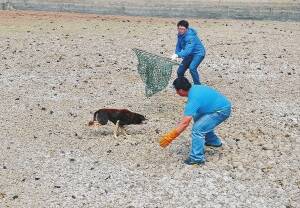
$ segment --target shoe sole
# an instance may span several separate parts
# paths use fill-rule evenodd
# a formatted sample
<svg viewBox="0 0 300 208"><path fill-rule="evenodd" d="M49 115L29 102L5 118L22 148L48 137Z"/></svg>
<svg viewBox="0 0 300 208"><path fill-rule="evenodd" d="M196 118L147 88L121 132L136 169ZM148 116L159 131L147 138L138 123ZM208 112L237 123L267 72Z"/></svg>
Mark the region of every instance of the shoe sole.
<svg viewBox="0 0 300 208"><path fill-rule="evenodd" d="M204 165L205 163L205 161L197 163L188 163L184 162L185 165Z"/></svg>
<svg viewBox="0 0 300 208"><path fill-rule="evenodd" d="M214 145L205 143L205 146L216 147L221 147L222 145L223 144L218 145Z"/></svg>

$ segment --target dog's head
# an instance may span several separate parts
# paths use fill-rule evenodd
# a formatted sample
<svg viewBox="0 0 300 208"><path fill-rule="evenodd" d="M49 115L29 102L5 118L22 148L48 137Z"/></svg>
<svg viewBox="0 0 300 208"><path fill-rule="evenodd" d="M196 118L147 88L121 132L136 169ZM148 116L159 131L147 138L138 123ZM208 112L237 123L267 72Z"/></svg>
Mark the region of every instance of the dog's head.
<svg viewBox="0 0 300 208"><path fill-rule="evenodd" d="M144 121L148 120L145 118L146 117L140 114L136 114L134 117L134 120L136 124L140 124L145 122Z"/></svg>

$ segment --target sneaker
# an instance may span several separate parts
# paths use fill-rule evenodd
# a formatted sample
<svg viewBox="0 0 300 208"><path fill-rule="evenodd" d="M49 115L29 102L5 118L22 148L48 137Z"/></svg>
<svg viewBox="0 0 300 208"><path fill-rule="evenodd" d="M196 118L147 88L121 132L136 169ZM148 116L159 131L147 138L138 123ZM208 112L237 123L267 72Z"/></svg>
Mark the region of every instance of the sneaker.
<svg viewBox="0 0 300 208"><path fill-rule="evenodd" d="M222 145L222 143L218 144L219 145L213 144L205 143L206 146L217 147L221 147Z"/></svg>
<svg viewBox="0 0 300 208"><path fill-rule="evenodd" d="M188 165L200 165L205 163L205 161L194 161L189 158L184 161L184 163Z"/></svg>

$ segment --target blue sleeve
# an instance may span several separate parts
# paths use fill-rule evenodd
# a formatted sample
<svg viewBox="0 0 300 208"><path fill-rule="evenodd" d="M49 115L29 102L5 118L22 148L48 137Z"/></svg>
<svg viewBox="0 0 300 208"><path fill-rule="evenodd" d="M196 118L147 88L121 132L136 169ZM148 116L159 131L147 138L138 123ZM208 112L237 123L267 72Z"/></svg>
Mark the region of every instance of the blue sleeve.
<svg viewBox="0 0 300 208"><path fill-rule="evenodd" d="M177 41L175 53L178 54L181 50L182 49L181 46L180 42L178 39Z"/></svg>
<svg viewBox="0 0 300 208"><path fill-rule="evenodd" d="M193 116L197 113L197 109L194 104L193 102L187 102L187 103L184 110L184 116Z"/></svg>
<svg viewBox="0 0 300 208"><path fill-rule="evenodd" d="M194 37L189 37L187 41L187 43L185 49L180 51L180 52L177 53L178 56L183 58L189 56L192 52L196 44L196 41Z"/></svg>

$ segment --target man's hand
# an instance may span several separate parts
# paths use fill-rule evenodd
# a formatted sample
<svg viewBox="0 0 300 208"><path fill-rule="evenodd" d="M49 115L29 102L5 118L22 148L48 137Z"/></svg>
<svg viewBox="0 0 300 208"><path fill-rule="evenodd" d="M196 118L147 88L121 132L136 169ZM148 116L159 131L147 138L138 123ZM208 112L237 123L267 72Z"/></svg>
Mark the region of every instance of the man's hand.
<svg viewBox="0 0 300 208"><path fill-rule="evenodd" d="M177 61L178 57L178 55L177 54L173 54L171 57L171 60L176 61Z"/></svg>
<svg viewBox="0 0 300 208"><path fill-rule="evenodd" d="M160 140L159 142L161 147L165 148L166 147L177 137L188 127L190 122L191 122L192 118L192 116L185 116L182 120L180 124L179 124L177 128L175 128L168 133L163 136Z"/></svg>
<svg viewBox="0 0 300 208"><path fill-rule="evenodd" d="M159 142L161 147L164 148L168 146L178 135L179 137L179 134L176 129L173 129L162 137Z"/></svg>

